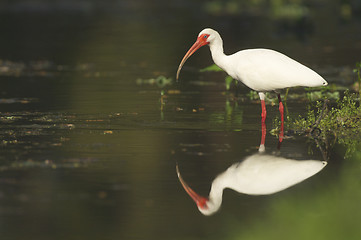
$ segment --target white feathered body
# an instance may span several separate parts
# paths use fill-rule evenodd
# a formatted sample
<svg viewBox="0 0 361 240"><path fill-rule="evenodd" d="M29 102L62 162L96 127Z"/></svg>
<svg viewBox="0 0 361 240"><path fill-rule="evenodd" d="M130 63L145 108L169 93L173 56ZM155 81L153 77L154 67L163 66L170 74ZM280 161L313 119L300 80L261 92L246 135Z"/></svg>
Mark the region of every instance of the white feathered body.
<svg viewBox="0 0 361 240"><path fill-rule="evenodd" d="M199 207L199 209L203 214L208 215L212 214L220 208L222 202L223 190L227 188L234 190L240 193L251 195L267 195L276 193L286 189L307 179L321 171L328 163L324 161L314 160L297 160L289 159L273 155L263 154L258 153L248 157L244 160L242 162L231 165L227 170L216 177L212 183L209 199L207 203L208 208L203 209Z"/></svg>
<svg viewBox="0 0 361 240"><path fill-rule="evenodd" d="M222 188L229 188L239 192L251 195L263 195L272 194L283 190L303 181L319 172L327 165L328 162L316 160L304 160L299 161L271 155L256 154L247 158L243 161L241 163L235 164L230 167L222 174L218 176L214 182L219 182L218 185L223 185Z"/></svg>
<svg viewBox="0 0 361 240"><path fill-rule="evenodd" d="M268 49L249 49L240 51L232 55L226 56L220 59L214 59L217 65L223 69L232 77L240 81L253 90L260 92L264 92L291 87L301 86L310 87L324 86L328 84L319 74L307 67L285 55L276 51Z"/></svg>

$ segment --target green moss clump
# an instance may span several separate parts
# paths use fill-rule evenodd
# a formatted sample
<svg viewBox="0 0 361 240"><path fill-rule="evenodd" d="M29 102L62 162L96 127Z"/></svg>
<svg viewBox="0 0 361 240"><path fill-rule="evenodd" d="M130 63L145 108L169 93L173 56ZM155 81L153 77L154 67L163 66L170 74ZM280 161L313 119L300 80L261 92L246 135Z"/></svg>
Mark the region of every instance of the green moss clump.
<svg viewBox="0 0 361 240"><path fill-rule="evenodd" d="M294 118L287 116L284 123L287 130L297 134L307 134L317 138L324 142L329 142L338 143L346 146L345 158L350 157L356 149L357 145L361 139L361 109L359 95L355 93L351 93L345 90L343 98L337 100L334 107L329 107L329 100L317 101L314 106L310 106L306 117L299 116ZM280 126L280 120L276 119L274 122L274 126ZM273 132L277 132L278 127L274 127ZM330 142L330 138L334 140Z"/></svg>

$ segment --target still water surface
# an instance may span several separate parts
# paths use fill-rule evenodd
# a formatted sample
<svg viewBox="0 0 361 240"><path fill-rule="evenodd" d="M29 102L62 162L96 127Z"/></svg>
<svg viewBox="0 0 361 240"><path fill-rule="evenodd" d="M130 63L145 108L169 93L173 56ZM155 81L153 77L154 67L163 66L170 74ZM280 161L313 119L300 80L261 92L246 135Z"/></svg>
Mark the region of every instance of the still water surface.
<svg viewBox="0 0 361 240"><path fill-rule="evenodd" d="M239 165L259 152L262 135L259 102L247 99L248 88L232 86L230 91L225 91L223 74L199 73L198 69L212 63L206 48L191 60L183 70L181 82L154 82L150 80L162 75L173 80L179 61L202 28L197 25L181 33L170 26L177 21L172 18L160 28L154 26L160 22L133 22L127 13L121 17L114 14L100 15L63 16L31 13L20 18L17 12L2 17L13 22L13 26L22 27L23 31L14 31L8 26L2 42L8 45L0 58L10 60L1 74L1 97L0 216L0 234L2 239L268 239L357 239L360 235L359 225L361 219L360 153L345 161L342 146L331 149L318 148L315 140L300 136L289 136L279 145L278 138L267 132L264 156L295 161L302 163L306 160L327 161L327 165L300 183L273 194L255 196L227 189L223 192L221 208L211 216L204 216L183 189L176 172L177 164L185 182L200 195L207 197L213 181L233 165ZM347 82L341 73L348 76L361 48L360 33L354 36L353 24L342 29L346 34L327 43L329 48L321 48L322 34L315 34L308 39L308 43L293 39L274 41L272 37L260 41L257 31L237 44L238 37L225 31L230 48L249 47L254 42L282 50L307 62L332 82ZM288 112L302 115L307 108L304 102L288 100ZM273 119L278 116L278 106L268 106L267 130L271 130ZM347 34L353 35L354 45L338 44L349 40ZM180 29L192 26L186 22ZM323 55L334 56L324 60ZM24 39L27 33L33 37Z"/></svg>

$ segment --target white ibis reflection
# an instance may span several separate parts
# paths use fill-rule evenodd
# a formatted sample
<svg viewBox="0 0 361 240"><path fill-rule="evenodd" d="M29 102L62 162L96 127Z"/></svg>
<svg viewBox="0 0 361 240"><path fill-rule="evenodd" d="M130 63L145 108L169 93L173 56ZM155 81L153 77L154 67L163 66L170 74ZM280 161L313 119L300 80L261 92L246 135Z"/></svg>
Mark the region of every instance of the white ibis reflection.
<svg viewBox="0 0 361 240"><path fill-rule="evenodd" d="M187 59L196 51L201 47L205 45L209 45L213 61L233 78L243 83L248 87L258 92L261 101L262 111L262 122L265 122L266 117L265 92L272 91L276 91L278 96L279 104L279 109L281 116L281 122L284 119L283 114L284 110L280 95L277 90L285 88L300 86L310 87L325 86L329 83L319 75L319 74L307 67L283 54L273 50L267 49L251 49L243 50L231 55L225 55L223 49L223 42L221 37L218 32L210 28L206 28L200 32L196 41L186 54L179 65L176 77L178 81L180 71Z"/></svg>
<svg viewBox="0 0 361 240"><path fill-rule="evenodd" d="M228 188L243 194L254 195L267 195L276 193L286 189L307 179L319 172L327 165L327 161L313 160L296 160L275 155L265 153L264 140L265 135L262 134L261 144L257 153L247 157L242 161L232 165L225 171L217 176L212 183L210 192L208 197L201 196L191 189L181 176L178 165L176 167L177 174L180 182L185 190L197 205L200 212L205 215L210 215L218 211L221 205L222 201L223 190Z"/></svg>

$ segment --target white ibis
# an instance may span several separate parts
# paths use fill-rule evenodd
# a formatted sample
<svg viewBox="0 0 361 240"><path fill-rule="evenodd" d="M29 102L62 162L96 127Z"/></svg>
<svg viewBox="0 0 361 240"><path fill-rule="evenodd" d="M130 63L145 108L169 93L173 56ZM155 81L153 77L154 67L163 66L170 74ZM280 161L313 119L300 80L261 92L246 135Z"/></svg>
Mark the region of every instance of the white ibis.
<svg viewBox="0 0 361 240"><path fill-rule="evenodd" d="M294 185L303 181L319 172L327 165L327 161L311 160L297 160L284 158L276 155L265 154L261 152L254 154L245 159L241 162L231 165L227 170L220 174L213 180L208 198L199 195L188 186L181 176L178 166L176 168L179 180L185 190L195 202L200 212L205 215L210 215L218 211L222 202L223 189L228 188L234 190L240 193L251 195L266 195L273 194L286 189Z"/></svg>
<svg viewBox="0 0 361 240"><path fill-rule="evenodd" d="M265 122L266 117L265 92L274 91L277 93L279 102L279 109L281 116L281 120L283 123L283 106L280 95L277 91L280 89L299 86L311 87L324 86L328 84L319 74L307 67L283 54L273 50L267 49L251 49L243 50L231 55L225 55L223 51L223 42L221 37L218 32L210 28L206 28L200 32L196 41L186 54L179 65L176 77L178 81L180 70L186 61L196 50L205 45L209 45L213 61L233 78L243 83L248 87L258 92L261 101L262 111L262 122Z"/></svg>

